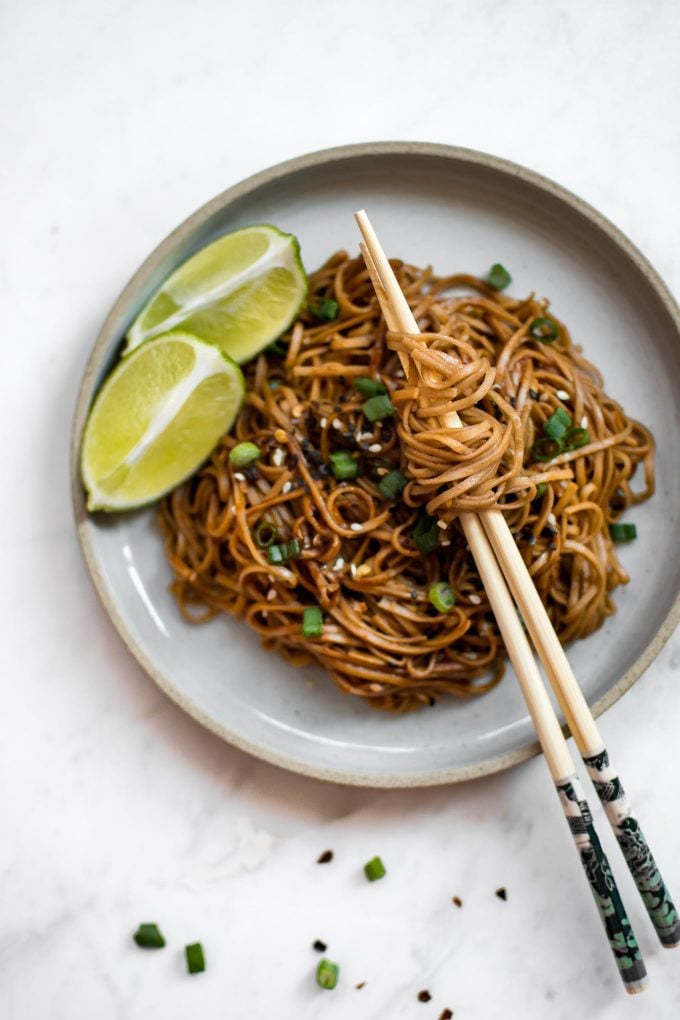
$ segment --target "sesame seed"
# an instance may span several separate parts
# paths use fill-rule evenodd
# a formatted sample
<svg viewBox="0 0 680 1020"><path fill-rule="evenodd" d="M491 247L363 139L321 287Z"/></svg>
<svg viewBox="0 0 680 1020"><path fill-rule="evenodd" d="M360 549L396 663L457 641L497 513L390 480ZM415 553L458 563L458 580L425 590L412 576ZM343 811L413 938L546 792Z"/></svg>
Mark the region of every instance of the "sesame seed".
<svg viewBox="0 0 680 1020"><path fill-rule="evenodd" d="M586 416L583 416L580 423L580 427L585 429L588 425L588 420Z"/></svg>
<svg viewBox="0 0 680 1020"><path fill-rule="evenodd" d="M567 391L563 390L557 390L556 393L557 398L561 400L566 400L570 399L570 395Z"/></svg>
<svg viewBox="0 0 680 1020"><path fill-rule="evenodd" d="M285 452L280 448L276 448L273 452L272 457L272 461L274 465L278 467L282 465L285 459Z"/></svg>
<svg viewBox="0 0 680 1020"><path fill-rule="evenodd" d="M321 428L325 428L327 425L327 418L323 417L319 420L319 424Z"/></svg>
<svg viewBox="0 0 680 1020"><path fill-rule="evenodd" d="M355 563L351 563L350 566L350 573L353 578L355 578L357 574L357 569L358 569Z"/></svg>
<svg viewBox="0 0 680 1020"><path fill-rule="evenodd" d="M277 428L274 433L274 437L278 442L283 443L287 442L287 436L284 430L280 428Z"/></svg>
<svg viewBox="0 0 680 1020"><path fill-rule="evenodd" d="M365 563L360 565L357 569L356 573L356 577L361 577L369 575L371 572L371 568L369 564Z"/></svg>
<svg viewBox="0 0 680 1020"><path fill-rule="evenodd" d="M273 601L276 597L276 593L275 589L271 588L268 592L266 597L268 601Z"/></svg>
<svg viewBox="0 0 680 1020"><path fill-rule="evenodd" d="M480 596L476 594L471 594L469 597L469 602L474 605L480 605L482 600Z"/></svg>
<svg viewBox="0 0 680 1020"><path fill-rule="evenodd" d="M340 430L342 427L342 422L338 419L337 418L332 421L332 427L337 430Z"/></svg>
<svg viewBox="0 0 680 1020"><path fill-rule="evenodd" d="M234 474L234 478L240 481L245 481L245 476L243 473L239 472L235 472Z"/></svg>
<svg viewBox="0 0 680 1020"><path fill-rule="evenodd" d="M292 483L290 480L286 482L282 488L282 493L286 494L291 491L292 487Z"/></svg>
<svg viewBox="0 0 680 1020"><path fill-rule="evenodd" d="M547 517L547 521L550 525L555 526L556 524L556 518L554 513L550 513Z"/></svg>
<svg viewBox="0 0 680 1020"><path fill-rule="evenodd" d="M444 548L448 547L452 544L450 540L445 540L440 543L441 547Z"/></svg>
<svg viewBox="0 0 680 1020"><path fill-rule="evenodd" d="M361 523L355 522L350 524L350 530L354 531L355 532L359 532L363 530L363 526Z"/></svg>
<svg viewBox="0 0 680 1020"><path fill-rule="evenodd" d="M345 565L345 561L342 557L338 557L333 565L333 570L339 571L343 569Z"/></svg>
<svg viewBox="0 0 680 1020"><path fill-rule="evenodd" d="M381 444L379 443L372 443L368 448L369 452L374 452L372 453L380 452L381 448Z"/></svg>
<svg viewBox="0 0 680 1020"><path fill-rule="evenodd" d="M437 527L443 530L446 530L448 526L445 521L439 520L437 522Z"/></svg>

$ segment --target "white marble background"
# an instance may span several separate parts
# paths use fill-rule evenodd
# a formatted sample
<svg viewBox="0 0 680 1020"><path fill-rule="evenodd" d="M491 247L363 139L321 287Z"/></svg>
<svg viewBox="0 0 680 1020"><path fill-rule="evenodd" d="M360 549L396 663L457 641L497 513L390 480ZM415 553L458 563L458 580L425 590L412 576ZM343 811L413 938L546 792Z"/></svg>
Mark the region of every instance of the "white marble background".
<svg viewBox="0 0 680 1020"><path fill-rule="evenodd" d="M123 648L93 594L76 546L69 502L67 460L69 421L85 356L107 307L140 261L173 226L215 193L258 169L301 152L349 141L400 138L449 142L491 151L538 169L584 196L626 231L680 293L680 137L678 133L680 12L675 1L473 0L303 2L181 0L6 0L0 10L2 444L2 598L0 1016L5 1020L112 1020L252 1018L432 1019L450 1006L457 1020L669 1019L680 1009L680 954L658 948L627 876L620 880L649 965L651 988L635 1000L623 996L542 761L464 787L406 792L348 790L285 774L231 749L202 730L159 693ZM680 821L674 756L680 717L677 683L680 647L677 639L602 723L670 883L680 898ZM342 967L341 986L327 994L313 984L313 939L322 938ZM171 944L163 953L142 953L129 938L138 921L158 920ZM191 979L184 972L180 947L196 938L205 944L209 970ZM358 869L376 851L390 867L387 880L368 886ZM331 866L313 863L327 846L337 854ZM493 896L500 884L508 888L507 903ZM433 994L427 1005L416 1000L423 987Z"/></svg>

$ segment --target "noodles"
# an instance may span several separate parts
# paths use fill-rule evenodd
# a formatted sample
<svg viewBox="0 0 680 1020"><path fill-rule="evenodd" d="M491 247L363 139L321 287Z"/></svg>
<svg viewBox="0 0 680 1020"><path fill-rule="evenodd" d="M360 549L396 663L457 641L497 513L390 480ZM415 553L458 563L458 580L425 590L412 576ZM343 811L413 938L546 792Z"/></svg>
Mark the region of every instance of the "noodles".
<svg viewBox="0 0 680 1020"><path fill-rule="evenodd" d="M247 398L232 435L224 436L207 465L163 502L159 515L180 610L192 622L227 612L242 618L259 633L266 648L279 651L296 664L318 663L325 667L342 690L363 697L373 706L400 711L435 702L441 695L470 696L486 692L502 678L505 653L483 589L456 518L462 512L498 507L505 515L562 642L592 634L615 609L611 593L629 579L617 559L607 528L626 508L653 493L653 438L602 390L602 378L571 343L566 327L553 318L558 338L549 343L536 338L536 321L545 319L547 304L532 297L514 301L471 275L442 278L400 262L392 262L423 335L387 334L364 264L339 252L310 278L309 308L334 299L340 311L335 321L320 322L305 310L286 338L246 367ZM369 421L363 409L367 379L383 383L397 413ZM261 449L258 461L238 471L230 462L229 451L246 440ZM449 612L439 613L427 597L431 585L445 580L456 597ZM345 450L360 467L356 477L335 478L330 455ZM304 636L304 610L319 605L324 621L321 636ZM391 501L378 486L396 468L407 478L402 492ZM420 522L438 548L425 555L413 534ZM574 441L551 449L550 432L565 425ZM437 418L455 410L461 415L461 429L442 429ZM638 463L644 468L644 489L636 495L630 483ZM408 379L400 369L399 351L409 355Z"/></svg>

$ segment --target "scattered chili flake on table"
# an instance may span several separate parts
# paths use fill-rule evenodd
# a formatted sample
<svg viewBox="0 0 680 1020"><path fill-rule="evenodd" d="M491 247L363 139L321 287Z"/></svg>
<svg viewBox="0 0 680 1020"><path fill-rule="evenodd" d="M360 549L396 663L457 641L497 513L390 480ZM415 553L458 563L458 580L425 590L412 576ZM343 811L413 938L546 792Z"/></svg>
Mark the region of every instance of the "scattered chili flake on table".
<svg viewBox="0 0 680 1020"><path fill-rule="evenodd" d="M325 952L328 946L322 941L318 939L314 941L313 946L314 949L319 952Z"/></svg>
<svg viewBox="0 0 680 1020"><path fill-rule="evenodd" d="M439 1020L452 1020L453 1016L453 1012L450 1008L445 1008L440 1015Z"/></svg>
<svg viewBox="0 0 680 1020"><path fill-rule="evenodd" d="M317 864L323 864L331 862L333 858L333 850L326 850L321 854L317 860Z"/></svg>
<svg viewBox="0 0 680 1020"><path fill-rule="evenodd" d="M418 1001L423 1002L421 1003L426 1003L430 1001L432 997L428 990L423 990L418 993Z"/></svg>
<svg viewBox="0 0 680 1020"><path fill-rule="evenodd" d="M458 907L462 907L462 900L457 896L453 896L452 898L452 902Z"/></svg>
<svg viewBox="0 0 680 1020"><path fill-rule="evenodd" d="M367 982L363 981L355 985L355 988L359 990L363 988Z"/></svg>
<svg viewBox="0 0 680 1020"><path fill-rule="evenodd" d="M495 890L495 895L499 898L505 901L507 900L507 891L505 887L501 887Z"/></svg>

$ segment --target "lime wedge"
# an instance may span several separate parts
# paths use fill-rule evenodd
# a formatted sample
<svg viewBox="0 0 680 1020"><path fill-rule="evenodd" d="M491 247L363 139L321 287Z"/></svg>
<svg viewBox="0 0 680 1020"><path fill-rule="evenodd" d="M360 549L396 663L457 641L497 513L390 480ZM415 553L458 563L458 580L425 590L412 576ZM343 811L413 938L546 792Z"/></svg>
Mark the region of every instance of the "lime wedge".
<svg viewBox="0 0 680 1020"><path fill-rule="evenodd" d="M227 354L239 363L249 360L280 335L292 322L306 295L307 283L297 238L268 225L255 225L223 236L197 252L172 273L140 313L128 332L126 353L133 350L147 339L180 327L203 339L218 343Z"/></svg>
<svg viewBox="0 0 680 1020"><path fill-rule="evenodd" d="M232 425L243 399L244 381L241 369L216 346L183 332L175 332L147 342L118 364L97 394L84 430L81 455L81 476L88 495L88 510L119 510L132 509L157 499L192 474L211 452L218 440Z"/></svg>

